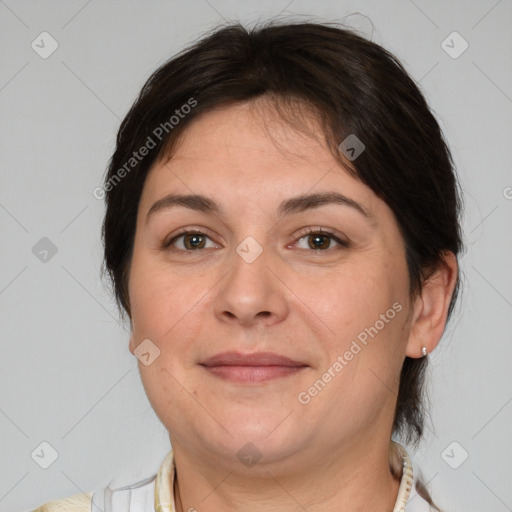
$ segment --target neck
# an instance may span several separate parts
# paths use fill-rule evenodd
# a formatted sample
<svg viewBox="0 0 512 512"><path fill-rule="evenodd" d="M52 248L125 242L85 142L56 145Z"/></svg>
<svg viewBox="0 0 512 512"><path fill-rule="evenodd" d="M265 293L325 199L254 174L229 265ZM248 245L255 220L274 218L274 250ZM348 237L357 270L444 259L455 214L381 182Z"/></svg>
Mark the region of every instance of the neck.
<svg viewBox="0 0 512 512"><path fill-rule="evenodd" d="M343 511L358 512L368 511L385 512L392 510L397 497L399 482L391 473L387 446L378 448L373 444L363 447L353 445L341 453L319 456L316 449L303 449L288 460L266 464L259 464L240 472L240 466L223 466L217 459L212 463L211 456L196 457L181 450L179 446L173 447L176 467L174 490L177 512L185 512L206 509L210 512L238 512L249 510L256 512L307 510L311 512Z"/></svg>

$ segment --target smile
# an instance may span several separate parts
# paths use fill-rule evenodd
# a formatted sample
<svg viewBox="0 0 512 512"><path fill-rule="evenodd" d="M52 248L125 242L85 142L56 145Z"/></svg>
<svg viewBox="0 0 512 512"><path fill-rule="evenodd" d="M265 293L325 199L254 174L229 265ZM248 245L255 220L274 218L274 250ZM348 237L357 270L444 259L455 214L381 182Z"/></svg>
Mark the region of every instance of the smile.
<svg viewBox="0 0 512 512"><path fill-rule="evenodd" d="M307 364L287 358L283 356L266 352L251 354L242 354L235 352L226 352L214 356L200 363L209 373L224 380L239 383L249 384L252 383L260 383L293 375L309 367Z"/></svg>

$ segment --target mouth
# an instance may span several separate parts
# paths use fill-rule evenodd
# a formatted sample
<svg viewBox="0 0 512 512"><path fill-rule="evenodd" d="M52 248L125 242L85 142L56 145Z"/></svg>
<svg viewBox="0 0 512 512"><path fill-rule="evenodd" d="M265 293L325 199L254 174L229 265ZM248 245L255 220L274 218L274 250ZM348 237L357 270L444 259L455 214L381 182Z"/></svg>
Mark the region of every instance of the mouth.
<svg viewBox="0 0 512 512"><path fill-rule="evenodd" d="M249 354L241 354L237 352L225 352L214 356L200 363L203 368L214 376L228 381L247 384L254 383L260 383L293 375L309 367L310 366L302 362L296 361L280 355L268 352L264 352Z"/></svg>

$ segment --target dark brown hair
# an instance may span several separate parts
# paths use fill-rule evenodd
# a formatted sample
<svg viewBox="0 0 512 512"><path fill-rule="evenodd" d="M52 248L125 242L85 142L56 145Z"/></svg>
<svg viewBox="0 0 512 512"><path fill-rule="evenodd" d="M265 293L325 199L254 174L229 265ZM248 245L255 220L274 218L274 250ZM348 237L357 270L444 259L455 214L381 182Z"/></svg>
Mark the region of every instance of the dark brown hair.
<svg viewBox="0 0 512 512"><path fill-rule="evenodd" d="M104 185L107 207L103 225L104 265L111 279L118 306L131 316L127 284L135 232L137 209L147 173L158 156L169 153L189 123L203 113L218 106L252 101L262 96L269 99L284 118L300 126L301 109L297 104L312 108L321 123L325 140L335 157L358 179L374 191L393 210L405 242L411 298L420 292L425 281L439 265L446 250L458 255L462 247L460 225L461 200L452 158L439 126L418 87L393 55L380 46L348 30L329 23L297 23L287 24L271 22L249 30L238 24L218 28L168 61L152 74L120 126L115 151L110 162ZM407 357L403 364L393 427L394 433L413 443L420 439L424 426L423 385L427 358L412 359ZM338 147L352 133L364 143L366 149L353 161L349 163ZM134 158L134 153L144 146L151 148L143 158ZM449 309L451 315L459 287L459 276Z"/></svg>

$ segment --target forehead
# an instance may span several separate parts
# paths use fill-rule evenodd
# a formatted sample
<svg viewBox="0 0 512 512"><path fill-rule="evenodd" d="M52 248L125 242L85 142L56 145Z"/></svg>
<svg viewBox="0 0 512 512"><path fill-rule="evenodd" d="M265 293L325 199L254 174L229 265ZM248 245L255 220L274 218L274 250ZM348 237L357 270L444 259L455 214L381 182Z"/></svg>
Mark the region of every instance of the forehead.
<svg viewBox="0 0 512 512"><path fill-rule="evenodd" d="M200 115L188 125L170 155L155 162L147 177L143 196L154 197L162 193L163 188L174 187L173 191L185 193L196 193L215 190L219 191L236 188L239 194L255 194L265 187L268 192L279 191L286 195L292 191L305 193L316 188L335 189L345 194L351 193L366 201L371 210L372 203L376 198L371 190L350 174L347 170L333 155L328 147L319 122L312 111L305 107L301 112L302 124L296 116L293 124L282 118L267 101L246 103L219 108Z"/></svg>
<svg viewBox="0 0 512 512"><path fill-rule="evenodd" d="M185 130L172 155L172 160L188 159L209 160L213 157L219 161L227 161L238 164L240 171L250 166L252 158L257 158L259 166L270 161L280 161L286 168L304 162L321 164L318 160L320 150L324 161L328 151L318 120L307 109L304 113L305 117L293 121L284 119L266 99L257 101L216 108L195 118ZM332 163L333 159L331 154L328 160Z"/></svg>

